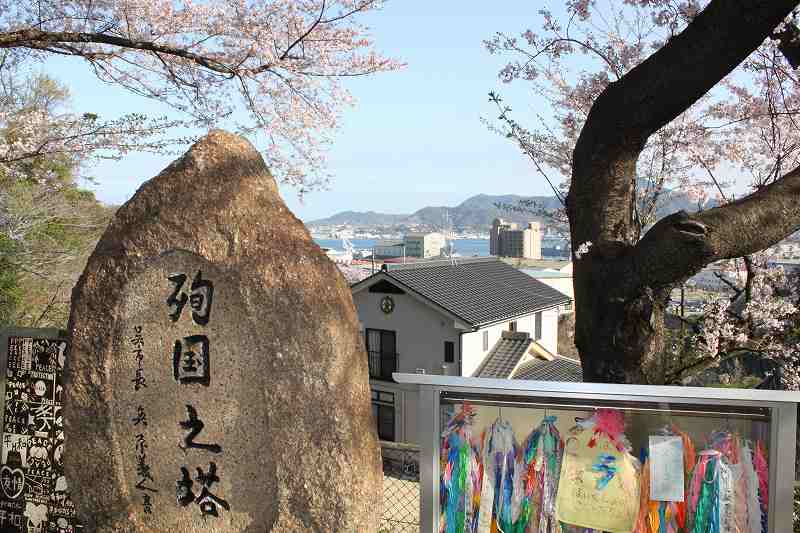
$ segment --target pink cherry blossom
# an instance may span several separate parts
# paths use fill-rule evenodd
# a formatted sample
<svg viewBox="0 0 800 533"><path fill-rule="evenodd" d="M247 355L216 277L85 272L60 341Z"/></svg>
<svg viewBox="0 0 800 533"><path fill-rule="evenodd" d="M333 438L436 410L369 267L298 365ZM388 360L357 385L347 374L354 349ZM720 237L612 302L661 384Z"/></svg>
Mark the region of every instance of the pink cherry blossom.
<svg viewBox="0 0 800 533"><path fill-rule="evenodd" d="M546 7L539 10L538 27L518 28L519 33L498 32L484 42L488 52L509 58L498 77L505 83L525 83L548 103L529 124L523 124L502 106L499 120L486 120L491 129L511 139L557 189L567 189L572 171L572 151L593 102L607 86L634 68L681 30L708 4L708 0L611 0L603 3L592 0L571 0L566 3L566 15L558 16ZM687 194L696 209L708 208L712 197L717 204L733 200L747 185L758 189L800 164L800 82L779 51L776 42L768 40L721 83L680 116L651 135L640 156L632 182L635 186L637 239L658 219L660 206L669 200L668 190L676 190Z"/></svg>
<svg viewBox="0 0 800 533"><path fill-rule="evenodd" d="M397 69L402 65L375 52L366 27L358 20L364 13L381 7L383 0L209 0L43 0L34 4L21 0L0 0L0 66L27 65L50 54L73 56L86 67L85 72L137 94L166 103L186 117L185 125L207 128L217 124L263 138L263 155L276 176L302 190L321 185L326 179L324 155L343 109L354 102L341 79ZM21 146L4 146L1 153L20 153Z"/></svg>

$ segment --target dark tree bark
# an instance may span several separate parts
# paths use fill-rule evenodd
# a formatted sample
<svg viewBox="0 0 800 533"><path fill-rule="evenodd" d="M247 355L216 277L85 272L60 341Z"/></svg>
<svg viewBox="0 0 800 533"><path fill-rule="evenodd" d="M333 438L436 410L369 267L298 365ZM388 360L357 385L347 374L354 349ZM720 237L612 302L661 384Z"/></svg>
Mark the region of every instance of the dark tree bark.
<svg viewBox="0 0 800 533"><path fill-rule="evenodd" d="M649 136L681 114L749 56L798 5L798 0L713 0L680 34L617 82L611 83L595 101L573 152L573 175L567 203L573 251L590 242L589 252L574 260L574 283L576 306L576 345L581 354L585 381L643 383L657 382L659 377L648 372L663 347L663 317L670 289L714 261L746 255L767 247L800 229L800 168L790 172L776 182L736 202L697 214L675 213L661 220L637 243L632 208L636 162Z"/></svg>

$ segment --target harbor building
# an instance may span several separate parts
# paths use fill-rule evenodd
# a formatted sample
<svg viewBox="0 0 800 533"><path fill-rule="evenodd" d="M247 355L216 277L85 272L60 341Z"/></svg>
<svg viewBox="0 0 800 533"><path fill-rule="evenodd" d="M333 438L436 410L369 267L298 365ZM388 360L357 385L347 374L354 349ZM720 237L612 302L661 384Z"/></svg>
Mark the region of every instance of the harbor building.
<svg viewBox="0 0 800 533"><path fill-rule="evenodd" d="M382 259L399 258L406 256L405 244L401 241L397 240L378 240L374 246L374 257Z"/></svg>
<svg viewBox="0 0 800 533"><path fill-rule="evenodd" d="M541 250L542 236L539 222L529 222L527 228L519 229L516 223L510 223L498 218L493 221L490 236L490 254L499 257L510 257L530 259L542 259Z"/></svg>
<svg viewBox="0 0 800 533"><path fill-rule="evenodd" d="M441 233L433 232L431 233L410 233L405 235L404 240L406 255L410 257L421 258L425 259L440 256L442 250L445 246L445 238Z"/></svg>

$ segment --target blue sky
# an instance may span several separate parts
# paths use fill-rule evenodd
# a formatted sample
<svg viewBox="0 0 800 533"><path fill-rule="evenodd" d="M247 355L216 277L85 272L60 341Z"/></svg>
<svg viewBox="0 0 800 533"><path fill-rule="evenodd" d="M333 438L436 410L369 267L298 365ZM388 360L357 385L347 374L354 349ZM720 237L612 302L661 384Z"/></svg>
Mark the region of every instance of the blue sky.
<svg viewBox="0 0 800 533"><path fill-rule="evenodd" d="M523 84L504 85L496 78L504 58L490 55L481 44L496 31L517 32L536 25L540 3L500 0L492 3L444 1L390 0L384 9L364 19L371 28L377 49L409 64L404 70L362 79L349 79L347 85L358 101L356 108L347 111L328 158L334 178L328 190L310 193L300 202L294 189L282 186L282 195L295 214L307 221L345 210L370 210L392 213L411 212L427 205L455 205L475 194L548 194L547 185L535 175L533 168L512 144L487 130L479 118L497 115L486 95L491 90L500 90L519 116L534 113L537 103ZM169 113L165 107L100 82L78 60L54 59L44 69L70 86L76 111L98 113L108 118L131 110L159 115ZM133 153L122 160L97 163L89 172L98 182L92 186L102 201L119 204L129 199L141 183L158 173L172 158Z"/></svg>

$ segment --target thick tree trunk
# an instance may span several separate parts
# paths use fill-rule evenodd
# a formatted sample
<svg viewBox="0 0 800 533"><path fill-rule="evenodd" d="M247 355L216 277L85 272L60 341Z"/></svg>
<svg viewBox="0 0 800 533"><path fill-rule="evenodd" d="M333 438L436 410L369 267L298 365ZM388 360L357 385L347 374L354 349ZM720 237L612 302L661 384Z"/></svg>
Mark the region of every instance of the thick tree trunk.
<svg viewBox="0 0 800 533"><path fill-rule="evenodd" d="M619 267L622 262L619 257L603 257L603 250L594 249L593 253L574 263L576 314L575 344L582 356L584 381L620 383L659 383L663 381L658 355L662 353L664 333L664 313L669 291L643 286L640 290L632 292L625 287L624 274Z"/></svg>
<svg viewBox="0 0 800 533"><path fill-rule="evenodd" d="M763 249L800 229L800 167L769 186L732 204L693 215L680 211L661 220L637 243L632 210L637 160L649 136L681 114L749 56L798 4L798 0L713 0L682 32L617 82L610 84L594 103L573 152L573 174L567 204L572 239L576 319L575 343L580 353L585 381L604 382L657 383L663 379L663 367L658 359L663 350L665 306L671 289L713 261L742 256ZM575 255L576 251L588 246L588 252Z"/></svg>

